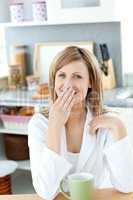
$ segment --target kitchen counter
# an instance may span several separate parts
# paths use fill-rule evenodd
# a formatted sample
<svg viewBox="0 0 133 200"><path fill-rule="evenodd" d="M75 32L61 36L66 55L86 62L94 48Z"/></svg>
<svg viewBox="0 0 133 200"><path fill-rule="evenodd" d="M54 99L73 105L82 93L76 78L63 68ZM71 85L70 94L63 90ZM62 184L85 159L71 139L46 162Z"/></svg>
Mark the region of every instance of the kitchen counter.
<svg viewBox="0 0 133 200"><path fill-rule="evenodd" d="M115 107L133 107L133 97L132 98L128 97L131 93L133 95L133 87L119 87L121 88L116 88L109 90L104 91L104 104L108 106Z"/></svg>
<svg viewBox="0 0 133 200"><path fill-rule="evenodd" d="M133 193L128 194L124 194L116 191L117 190L111 189L101 189L96 191L94 196L94 200L133 200ZM43 200L43 199L39 197L35 194L30 194L28 195L0 195L0 200ZM66 200L66 198L65 198L60 194L54 199L57 200Z"/></svg>
<svg viewBox="0 0 133 200"><path fill-rule="evenodd" d="M24 90L15 90L13 91L5 89L6 90L1 90L0 93L0 105L3 106L47 106L48 104L48 99L42 99L36 100L32 99L32 97L35 93L36 95L36 91Z"/></svg>
<svg viewBox="0 0 133 200"><path fill-rule="evenodd" d="M3 90L1 91L0 92L0 105L3 106L40 106L48 106L48 99L33 100L32 97L35 93L35 91L21 90L13 91ZM104 91L104 104L108 106L115 107L133 107L133 98L125 98L125 96L131 93L133 94L133 87L122 87L120 88L116 88L109 90Z"/></svg>

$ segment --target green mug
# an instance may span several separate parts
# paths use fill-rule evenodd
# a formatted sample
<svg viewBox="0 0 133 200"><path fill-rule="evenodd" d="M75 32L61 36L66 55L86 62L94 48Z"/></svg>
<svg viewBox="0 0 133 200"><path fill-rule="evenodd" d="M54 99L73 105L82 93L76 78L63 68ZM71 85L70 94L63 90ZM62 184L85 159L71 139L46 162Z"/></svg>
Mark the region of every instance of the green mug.
<svg viewBox="0 0 133 200"><path fill-rule="evenodd" d="M63 195L68 199L73 200L92 200L94 192L94 179L92 174L86 173L76 173L69 175L67 179L63 179L60 184L60 190ZM65 182L68 186L70 192L68 193L65 192L63 186L63 185Z"/></svg>

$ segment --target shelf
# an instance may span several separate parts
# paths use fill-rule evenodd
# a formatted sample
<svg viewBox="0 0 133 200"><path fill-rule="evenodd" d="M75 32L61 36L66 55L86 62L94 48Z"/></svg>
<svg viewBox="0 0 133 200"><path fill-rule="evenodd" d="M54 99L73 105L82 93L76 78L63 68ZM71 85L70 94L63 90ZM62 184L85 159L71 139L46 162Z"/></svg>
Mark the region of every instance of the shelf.
<svg viewBox="0 0 133 200"><path fill-rule="evenodd" d="M30 170L30 161L28 160L25 160L21 161L16 161L18 164L18 169L26 170Z"/></svg>
<svg viewBox="0 0 133 200"><path fill-rule="evenodd" d="M8 28L9 26L9 28L12 27L23 27L38 26L45 26L56 25L65 24L61 22L56 23L58 22L51 22L47 21L41 22L27 21L28 22L24 21L26 22L12 23L14 22L5 23L2 25Z"/></svg>
<svg viewBox="0 0 133 200"><path fill-rule="evenodd" d="M33 186L31 173L32 172L28 171L17 170L16 172L12 174L12 190L13 194L31 194L36 193Z"/></svg>
<svg viewBox="0 0 133 200"><path fill-rule="evenodd" d="M15 129L7 129L3 127L0 127L0 133L4 133L13 134L26 135L27 135L27 131L25 128L24 130L18 129L19 130Z"/></svg>
<svg viewBox="0 0 133 200"><path fill-rule="evenodd" d="M18 166L17 169L26 170L30 170L30 160L24 160L20 161L14 161L17 162ZM8 160L4 154L2 155L0 155L0 160Z"/></svg>
<svg viewBox="0 0 133 200"><path fill-rule="evenodd" d="M81 21L63 21L65 22L61 21L46 21L42 22L26 21L17 23L16 21L16 23L10 22L4 23L0 23L0 26L2 26L6 28L24 27L39 26L47 26L58 25L62 25L81 24L96 23L103 23L116 22L120 22L120 20L110 20L110 21L105 19L103 22L103 20L101 21L102 20L92 21L83 21L85 22Z"/></svg>

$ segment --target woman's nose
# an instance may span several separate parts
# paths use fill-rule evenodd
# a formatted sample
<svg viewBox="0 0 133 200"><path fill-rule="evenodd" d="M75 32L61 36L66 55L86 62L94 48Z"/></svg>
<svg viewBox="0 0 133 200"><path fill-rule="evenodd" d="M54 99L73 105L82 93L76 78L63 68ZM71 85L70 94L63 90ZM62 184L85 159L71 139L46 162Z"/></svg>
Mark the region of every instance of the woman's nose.
<svg viewBox="0 0 133 200"><path fill-rule="evenodd" d="M63 88L66 88L73 87L73 84L71 80L66 80L64 84Z"/></svg>

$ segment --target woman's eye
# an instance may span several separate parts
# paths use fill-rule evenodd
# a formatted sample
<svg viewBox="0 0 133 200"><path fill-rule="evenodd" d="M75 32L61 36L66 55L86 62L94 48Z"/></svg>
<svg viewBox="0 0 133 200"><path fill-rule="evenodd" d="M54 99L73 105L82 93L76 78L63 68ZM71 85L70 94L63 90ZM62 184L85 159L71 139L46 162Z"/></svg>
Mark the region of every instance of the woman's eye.
<svg viewBox="0 0 133 200"><path fill-rule="evenodd" d="M65 74L60 74L57 76L61 77L65 77Z"/></svg>
<svg viewBox="0 0 133 200"><path fill-rule="evenodd" d="M76 78L81 79L83 78L79 75L75 75Z"/></svg>

